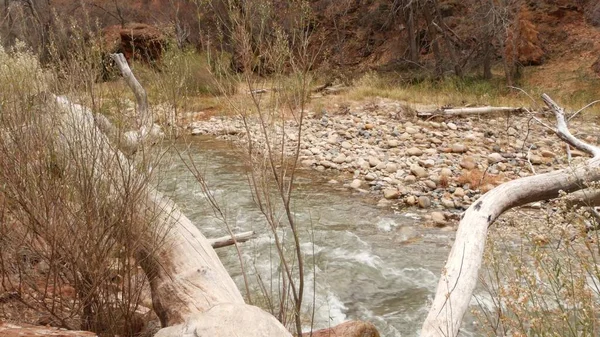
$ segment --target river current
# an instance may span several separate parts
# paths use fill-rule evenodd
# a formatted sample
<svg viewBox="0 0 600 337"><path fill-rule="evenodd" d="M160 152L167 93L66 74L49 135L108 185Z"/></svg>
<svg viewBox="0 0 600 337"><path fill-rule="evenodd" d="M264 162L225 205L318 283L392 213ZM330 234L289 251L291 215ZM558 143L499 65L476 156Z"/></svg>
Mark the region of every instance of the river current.
<svg viewBox="0 0 600 337"><path fill-rule="evenodd" d="M417 336L425 317L444 263L452 244L454 233L434 228L426 228L419 223L419 213L413 210L399 211L379 207L365 196L329 182L332 177L312 171L299 174L293 206L296 221L301 229L302 248L307 264L305 303L315 302L314 329L336 325L346 320L366 320L375 324L383 336ZM178 150L186 159L189 153L199 169L204 173L215 196L221 205L234 232L254 230L257 234L255 238L241 246L244 259L252 272L259 273L267 285L273 272L275 255L271 245L273 239L261 214L254 203L242 164L229 143L211 138L197 137L177 145ZM223 224L217 220L194 177L175 154L161 179L160 189L173 198L207 237L220 237L228 234ZM238 258L234 246L216 250L225 266L241 290L243 285ZM465 330L471 330L468 322Z"/></svg>

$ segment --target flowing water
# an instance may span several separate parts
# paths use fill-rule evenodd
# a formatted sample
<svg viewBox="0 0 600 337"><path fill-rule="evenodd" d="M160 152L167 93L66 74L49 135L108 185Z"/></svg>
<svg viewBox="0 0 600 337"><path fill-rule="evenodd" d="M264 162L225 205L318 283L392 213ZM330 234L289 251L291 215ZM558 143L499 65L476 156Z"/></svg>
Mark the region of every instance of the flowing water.
<svg viewBox="0 0 600 337"><path fill-rule="evenodd" d="M375 203L340 186L326 183L332 178L313 172L300 174L293 208L297 223L302 227L302 248L308 262L315 261L316 281L313 288L313 267L308 267L305 297L306 304L315 301L315 328L328 327L350 319L373 321L383 336L416 336L427 313L428 303L432 298L440 272L449 251L454 233L420 226L416 212L400 212L376 207ZM254 230L258 236L241 246L245 257L265 281L273 270L275 253L270 247L273 240L260 213L254 204L243 168L229 144L209 138L192 138L191 143L180 144L179 149L191 155L199 170L204 172L218 201L222 204L234 232ZM176 201L207 237L216 237L228 235L221 223L216 220L195 179L180 160L173 159L160 187ZM219 256L239 287L244 289L235 247L218 248Z"/></svg>

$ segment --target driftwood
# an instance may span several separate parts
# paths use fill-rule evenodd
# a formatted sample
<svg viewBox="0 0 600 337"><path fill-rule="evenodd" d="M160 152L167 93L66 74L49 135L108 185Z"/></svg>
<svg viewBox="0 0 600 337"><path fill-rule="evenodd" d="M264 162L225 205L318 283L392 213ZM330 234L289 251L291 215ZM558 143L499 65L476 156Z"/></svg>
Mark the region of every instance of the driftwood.
<svg viewBox="0 0 600 337"><path fill-rule="evenodd" d="M544 94L542 98L555 115L557 122L555 133L563 140L575 148L590 153L594 157L582 165L552 172L518 179L503 184L489 191L472 204L464 214L457 231L456 238L441 276L432 306L422 327L421 336L457 336L464 315L467 310L478 279L478 275L482 262L488 227L506 210L529 203L559 197L559 191L571 192L583 189L586 181L596 181L600 179L600 148L586 143L573 136L568 129L563 110L548 96Z"/></svg>
<svg viewBox="0 0 600 337"><path fill-rule="evenodd" d="M244 232L236 234L233 237L229 235L217 238L209 238L208 241L214 249L233 245L237 242L238 243L245 242L251 239L254 235L254 231L247 231L249 232Z"/></svg>
<svg viewBox="0 0 600 337"><path fill-rule="evenodd" d="M430 111L417 112L417 116L420 117L425 118L442 116L443 117L451 117L469 115L494 114L492 113L517 113L524 112L525 109L518 107L467 107L463 108L441 108L436 110Z"/></svg>

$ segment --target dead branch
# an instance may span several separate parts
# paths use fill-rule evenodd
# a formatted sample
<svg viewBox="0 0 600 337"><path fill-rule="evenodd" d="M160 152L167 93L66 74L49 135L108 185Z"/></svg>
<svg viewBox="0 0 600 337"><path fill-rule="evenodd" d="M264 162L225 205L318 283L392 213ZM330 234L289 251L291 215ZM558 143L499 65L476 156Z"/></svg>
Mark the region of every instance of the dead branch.
<svg viewBox="0 0 600 337"><path fill-rule="evenodd" d="M220 248L228 246L233 245L237 242L238 243L245 242L249 240L256 234L252 231L242 232L243 233L234 234L234 236L229 235L217 238L209 238L208 240L212 247L216 249L216 248Z"/></svg>
<svg viewBox="0 0 600 337"><path fill-rule="evenodd" d="M466 107L464 108L443 108L431 111L418 112L417 116L422 118L437 117L452 117L468 115L495 114L493 113L517 113L524 112L526 109L519 107Z"/></svg>
<svg viewBox="0 0 600 337"><path fill-rule="evenodd" d="M432 305L422 328L421 336L434 336L438 337L457 336L465 313L468 309L474 289L477 283L478 275L482 262L488 228L506 210L529 203L558 197L560 191L569 192L580 190L585 187L585 182L600 180L600 148L588 144L574 137L567 128L563 110L545 94L541 97L554 113L557 121L556 133L564 141L581 150L593 155L592 159L582 165L539 175L522 178L505 183L486 193L469 207L459 225L454 244L442 273Z"/></svg>

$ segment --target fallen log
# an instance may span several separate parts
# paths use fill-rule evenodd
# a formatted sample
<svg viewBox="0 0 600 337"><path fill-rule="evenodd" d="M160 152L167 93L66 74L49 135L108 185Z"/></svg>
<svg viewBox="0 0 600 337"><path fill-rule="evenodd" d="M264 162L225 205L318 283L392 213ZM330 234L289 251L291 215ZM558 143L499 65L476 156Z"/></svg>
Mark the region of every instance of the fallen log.
<svg viewBox="0 0 600 337"><path fill-rule="evenodd" d="M209 242L173 201L148 185L144 192L146 197L137 210L139 218L148 219L149 225L165 229L158 234L162 237L162 243L156 247L150 243L137 250L136 256L150 283L153 307L163 327L171 327L161 334L165 336L181 336L187 333L195 333L199 336L229 336L233 335L256 336L291 336L284 326L272 316L258 308L245 304L242 296ZM112 144L108 136L99 129L95 116L89 109L69 101L63 97L56 97L56 103L60 112L57 134L59 147L67 158L74 149L90 167L90 171L96 172L110 183L114 191L120 191L124 182L111 178L110 170L118 170L116 175L133 179L141 173L137 171L135 163ZM146 146L146 132L140 130L137 146ZM121 69L124 75L133 77L132 72ZM106 197L119 197L117 193ZM223 331L214 334L208 331ZM116 63L125 67L127 63ZM142 123L141 129L148 124ZM130 78L128 84L134 83Z"/></svg>
<svg viewBox="0 0 600 337"><path fill-rule="evenodd" d="M429 111L417 112L417 116L422 118L437 117L439 116L444 117L451 117L469 115L477 115L499 113L517 113L524 112L526 109L519 107L491 107L476 107L454 108L443 108L435 110Z"/></svg>
<svg viewBox="0 0 600 337"><path fill-rule="evenodd" d="M600 148L586 143L573 136L567 127L564 112L550 97L545 94L541 97L555 115L557 122L555 133L563 140L572 146L588 153L594 157L582 165L552 172L518 179L502 184L483 195L468 208L459 224L454 243L441 276L432 305L422 327L421 336L436 337L457 336L464 316L468 308L478 279L478 275L482 262L488 228L506 210L529 203L558 197L561 190L568 193L586 188L585 182L600 180Z"/></svg>
<svg viewBox="0 0 600 337"><path fill-rule="evenodd" d="M238 243L245 242L249 240L256 234L252 231L247 231L249 232L244 232L232 235L234 236L229 235L217 238L209 238L208 241L214 249L233 245L237 242Z"/></svg>

